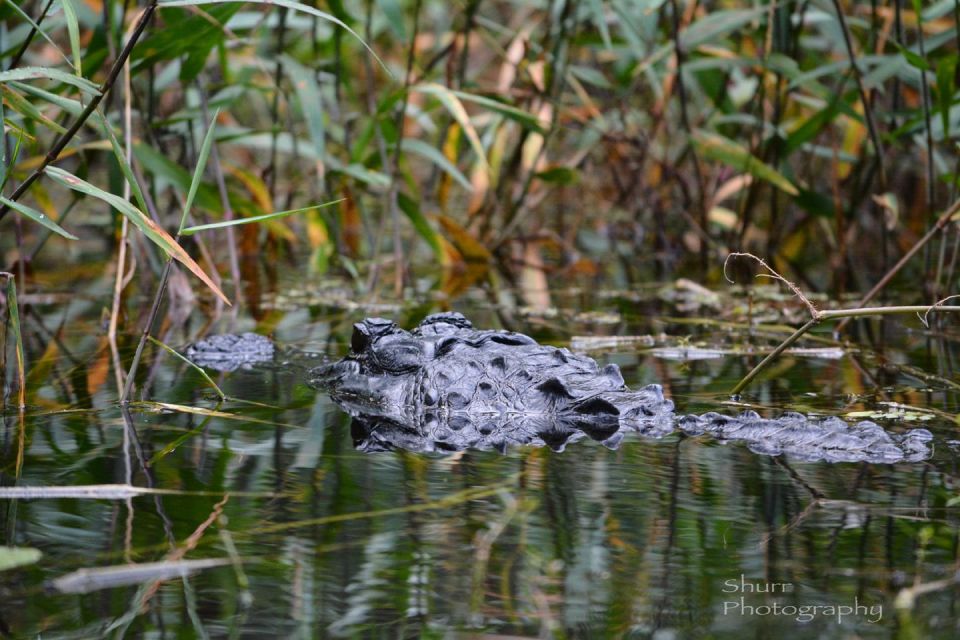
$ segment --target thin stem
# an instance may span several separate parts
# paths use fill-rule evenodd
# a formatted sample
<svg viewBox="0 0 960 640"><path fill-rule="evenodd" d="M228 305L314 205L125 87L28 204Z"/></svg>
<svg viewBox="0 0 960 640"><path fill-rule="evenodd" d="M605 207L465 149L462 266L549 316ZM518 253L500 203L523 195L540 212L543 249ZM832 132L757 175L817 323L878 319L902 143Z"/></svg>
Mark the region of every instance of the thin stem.
<svg viewBox="0 0 960 640"><path fill-rule="evenodd" d="M32 42L35 35L37 34L39 25L43 22L53 3L53 0L49 0L37 20L35 21L36 27L32 27L21 47L12 59L8 69L9 70L16 68Z"/></svg>
<svg viewBox="0 0 960 640"><path fill-rule="evenodd" d="M813 318L797 330L786 339L747 374L731 391L731 395L735 396L739 395L760 372L764 369L785 350L821 321L817 318Z"/></svg>
<svg viewBox="0 0 960 640"><path fill-rule="evenodd" d="M676 64L676 87L680 105L681 123L688 137L688 140L692 139L693 133L688 112L686 90L683 75L683 67L685 55L680 38L680 13L678 0L671 0L672 30ZM691 147L690 152L697 184L699 223L702 229L708 229L704 179L698 155L695 149ZM701 266L706 270L707 262L707 243L700 243Z"/></svg>
<svg viewBox="0 0 960 640"><path fill-rule="evenodd" d="M224 174L219 156L218 146L214 140L210 152L210 160L214 171L214 175L224 215L224 220L229 221L234 219L234 214L225 182ZM228 254L232 279L234 286L234 299L242 305L241 284L241 278L236 243L236 237L232 226L227 226L226 231ZM205 89L201 86L199 91L205 128L209 129L213 124L209 115L207 94Z"/></svg>
<svg viewBox="0 0 960 640"><path fill-rule="evenodd" d="M931 120L930 91L926 71L920 70L920 78L926 145L926 204L928 211L934 207L935 192L934 175L934 152ZM926 61L924 38L922 23L922 16L918 14L918 48L920 57ZM939 283L942 266L942 250L941 253L941 260L939 264L935 281L933 295L935 300L938 296L937 286ZM929 246L924 251L925 271L929 269L930 259ZM944 131L944 136L948 135L948 131Z"/></svg>
<svg viewBox="0 0 960 640"><path fill-rule="evenodd" d="M952 217L960 211L960 200L958 200L946 211L940 217L932 228L904 255L858 303L856 307L862 307L884 288L906 263L942 229L949 223ZM837 334L844 329L849 320L845 319L834 329Z"/></svg>
<svg viewBox="0 0 960 640"><path fill-rule="evenodd" d="M886 191L887 181L883 150L878 131L869 100L862 79L862 75L856 60L856 55L853 48L852 39L844 14L840 6L839 0L833 0L833 4L837 14L851 66L856 81L861 102L863 107L871 142L877 156L880 179L880 187L882 191Z"/></svg>
<svg viewBox="0 0 960 640"><path fill-rule="evenodd" d="M268 188L272 205L276 206L276 188L278 145L279 110L283 69L282 58L285 41L287 9L281 9L279 16L279 23L277 49L277 60L274 72L274 92L271 108L271 113L273 125L272 129L269 166L267 170Z"/></svg>
<svg viewBox="0 0 960 640"><path fill-rule="evenodd" d="M152 330L153 325L156 319L172 266L173 259L169 258L164 267L158 288L136 350L127 375L120 401L123 406L129 404L137 369L142 356L143 349ZM179 242L179 233L175 241Z"/></svg>
<svg viewBox="0 0 960 640"><path fill-rule="evenodd" d="M764 369L785 350L816 325L825 320L880 315L929 312L934 311L960 312L960 306L914 305L912 306L899 306L873 307L819 311L806 323L794 332L747 374L731 391L731 395L738 395Z"/></svg>
<svg viewBox="0 0 960 640"><path fill-rule="evenodd" d="M399 207L399 183L404 123L409 100L409 85L414 64L422 0L416 0L414 8L414 17L413 28L408 55L404 80L404 91L396 121L397 138L392 159L389 199L391 220L393 228L394 259L395 265L395 294L400 297L403 291L404 279L403 251L400 230Z"/></svg>
<svg viewBox="0 0 960 640"><path fill-rule="evenodd" d="M382 168L387 169L389 160L386 143L379 117L375 96L375 85L374 70L369 58L365 56L363 60L366 84L366 99L368 116L372 119L377 148ZM385 223L384 216L380 214L376 230L373 234L371 250L372 255L370 271L367 283L368 294L373 295L379 276L378 256L384 230ZM372 0L367 0L365 20L364 37L367 42L372 42L372 26L373 4ZM388 191L385 204L388 209L390 204Z"/></svg>
<svg viewBox="0 0 960 640"><path fill-rule="evenodd" d="M109 93L126 61L149 22L157 6L157 0L153 0L140 17L128 41L111 68L107 78L70 129L61 135L40 164L18 187L8 199L16 202L41 175L49 164L57 160L60 154L79 131L96 109L105 96ZM0 221L11 209L8 205L1 205L0 210Z"/></svg>

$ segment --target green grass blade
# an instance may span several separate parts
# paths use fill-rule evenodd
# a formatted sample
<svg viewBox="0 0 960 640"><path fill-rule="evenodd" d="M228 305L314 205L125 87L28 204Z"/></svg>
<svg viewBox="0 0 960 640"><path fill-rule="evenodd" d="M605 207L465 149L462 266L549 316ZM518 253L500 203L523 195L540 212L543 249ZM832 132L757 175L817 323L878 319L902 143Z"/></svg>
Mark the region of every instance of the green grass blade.
<svg viewBox="0 0 960 640"><path fill-rule="evenodd" d="M702 131L694 132L693 139L693 144L701 155L707 158L721 162L738 170L746 172L756 178L765 180L790 195L795 196L799 195L799 191L794 184L774 168L754 156L750 152L733 141L718 134Z"/></svg>
<svg viewBox="0 0 960 640"><path fill-rule="evenodd" d="M2 98L7 102L12 110L22 115L27 122L34 122L39 123L59 134L65 133L66 129L58 123L46 116L34 105L16 91L9 86L0 85L0 90L2 90Z"/></svg>
<svg viewBox="0 0 960 640"><path fill-rule="evenodd" d="M459 91L452 91L450 92L462 101L472 103L500 114L520 124L525 127L542 134L547 133L542 125L539 118L535 115L503 102L485 96Z"/></svg>
<svg viewBox="0 0 960 640"><path fill-rule="evenodd" d="M398 193L398 204L401 210L407 217L419 235L428 243L438 260L442 262L444 258L444 254L443 245L440 236L429 223L423 214L417 201L403 193Z"/></svg>
<svg viewBox="0 0 960 640"><path fill-rule="evenodd" d="M71 48L72 61L76 76L82 78L82 71L80 47L79 24L76 9L73 4L73 0L61 0L61 4L63 8L67 26Z"/></svg>
<svg viewBox="0 0 960 640"><path fill-rule="evenodd" d="M680 43L683 50L691 50L703 44L720 40L735 31L756 20L761 20L770 9L765 6L752 9L732 9L709 12L702 18L695 21L682 31L679 37Z"/></svg>
<svg viewBox="0 0 960 640"><path fill-rule="evenodd" d="M184 228L181 232L182 235L191 235L200 231L204 231L209 230L260 222L267 220L283 217L329 206L343 202L344 198L329 202L291 210L276 212L262 215L236 219Z"/></svg>
<svg viewBox="0 0 960 640"><path fill-rule="evenodd" d="M0 83L38 79L47 79L71 85L86 93L93 95L99 95L99 87L88 80L52 68L30 67L24 67L0 72Z"/></svg>
<svg viewBox="0 0 960 640"><path fill-rule="evenodd" d="M0 192L5 187L10 176L10 172L6 170L8 167L12 167L16 164L22 145L24 132L20 129L17 133L17 139L10 160L4 160L4 171L2 179L0 179ZM2 104L2 100L0 100L0 104ZM7 145L0 145L4 147Z"/></svg>
<svg viewBox="0 0 960 640"><path fill-rule="evenodd" d="M325 131L323 107L320 91L314 72L308 69L289 56L283 56L284 66L295 88L300 103L301 111L307 124L316 157L319 180L323 179L325 159Z"/></svg>
<svg viewBox="0 0 960 640"><path fill-rule="evenodd" d="M386 65L368 44L350 27L345 23L331 14L292 0L163 0L158 3L159 8L194 6L213 4L221 4L240 1L287 8L296 11L303 12L334 24L344 29L360 42L388 74L392 77L392 73Z"/></svg>
<svg viewBox="0 0 960 640"><path fill-rule="evenodd" d="M406 152L414 153L423 157L429 160L435 164L459 183L468 191L473 192L473 186L463 173L437 148L426 143L421 140L412 138L404 138L402 144L402 149Z"/></svg>
<svg viewBox="0 0 960 640"><path fill-rule="evenodd" d="M80 115L84 108L80 102L45 90L29 83L15 81L9 83L9 86L22 92L30 94L45 101L55 105L75 117Z"/></svg>
<svg viewBox="0 0 960 640"><path fill-rule="evenodd" d="M590 11L593 15L593 20L599 31L605 47L608 51L612 49L612 43L605 17L602 0L588 0Z"/></svg>
<svg viewBox="0 0 960 640"><path fill-rule="evenodd" d="M53 220L45 214L20 203L10 200L6 197L0 196L0 203L8 207L63 237L72 240L78 240L78 238L65 230Z"/></svg>
<svg viewBox="0 0 960 640"><path fill-rule="evenodd" d="M198 277L216 295L229 306L230 302L220 289L200 267L172 237L139 209L121 197L104 191L60 168L50 166L45 169L45 173L57 182L71 189L104 201L124 215L152 241L169 255L180 262Z"/></svg>
<svg viewBox="0 0 960 640"><path fill-rule="evenodd" d="M217 384L213 381L205 371L186 357L153 336L147 335L148 340L187 364L202 376L212 387L221 399L225 400L227 397Z"/></svg>
<svg viewBox="0 0 960 640"><path fill-rule="evenodd" d="M19 408L23 409L26 405L25 368L25 360L15 280L12 274L8 273L6 294L10 326L14 337L19 396Z"/></svg>
<svg viewBox="0 0 960 640"><path fill-rule="evenodd" d="M433 83L426 83L411 87L411 90L435 96L444 106L462 128L470 145L485 169L489 171L489 166L484 149L478 134L471 121L459 97L451 90L439 84Z"/></svg>
<svg viewBox="0 0 960 640"><path fill-rule="evenodd" d="M219 115L220 111L219 108L213 115L211 119L210 126L203 140L198 157L197 162L190 185L178 229L178 234L182 234L186 221L199 187L202 182L202 178L211 149L214 137L216 126L216 121Z"/></svg>
<svg viewBox="0 0 960 640"><path fill-rule="evenodd" d="M109 140L115 157L123 175L131 188L131 192L134 196L139 206L141 211L146 211L147 207L144 195L129 163L126 158L126 154L114 132L111 126L102 112L98 109L95 113L96 117L100 122L106 136Z"/></svg>
<svg viewBox="0 0 960 640"><path fill-rule="evenodd" d="M6 4L12 7L19 15L23 19L35 29L60 55L65 61L69 62L69 59L66 55L53 39L40 28L39 24L34 21L30 15L18 6L18 2L12 0L8 0L5 2L0 2L0 5Z"/></svg>

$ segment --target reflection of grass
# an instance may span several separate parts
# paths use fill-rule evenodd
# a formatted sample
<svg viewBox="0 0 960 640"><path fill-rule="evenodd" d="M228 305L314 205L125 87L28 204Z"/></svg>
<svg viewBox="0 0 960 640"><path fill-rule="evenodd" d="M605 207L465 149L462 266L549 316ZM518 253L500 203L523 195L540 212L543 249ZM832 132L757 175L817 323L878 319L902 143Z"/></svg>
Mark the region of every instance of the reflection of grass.
<svg viewBox="0 0 960 640"><path fill-rule="evenodd" d="M60 12L40 2L6 3L0 9L16 34L4 57L4 116L11 142L2 159L0 218L11 211L58 234L49 246L64 247L76 237L55 224L64 192L48 178L77 191L71 225L109 239L114 225L94 215L93 198L107 202L154 244L133 241L130 251L156 273L159 254L173 255L219 295L218 259L229 253L231 278L240 280L239 258L279 259L293 244L309 248L314 268L350 274L358 286L392 282L378 272L392 270L397 284L409 284L410 262L424 258L443 268L435 283L450 293L487 278L494 262L517 280L544 283L547 275L586 277L611 262L715 265L731 250L753 250L808 283L828 281L833 292L845 291L856 274L868 289L923 228L939 248L922 270L933 272L932 299L950 289L958 263L948 235L952 214L929 220L954 197L947 186L956 182L953 110L957 101L955 17L938 9L895 6L897 30L864 29L864 20L889 27L890 12L859 1L833 2L836 12L809 21L806 6L702 5L676 2L651 5L605 1L538 6L469 2L454 6L432 0L317 7L297 1L168 0L127 12L121 0L104 0L104 24L67 3ZM181 245L173 236L185 204L199 220L192 228L222 229L223 237ZM266 217L320 202L334 206L284 220ZM911 194L923 190L923 202L907 207ZM234 226L262 221L262 231Z"/></svg>

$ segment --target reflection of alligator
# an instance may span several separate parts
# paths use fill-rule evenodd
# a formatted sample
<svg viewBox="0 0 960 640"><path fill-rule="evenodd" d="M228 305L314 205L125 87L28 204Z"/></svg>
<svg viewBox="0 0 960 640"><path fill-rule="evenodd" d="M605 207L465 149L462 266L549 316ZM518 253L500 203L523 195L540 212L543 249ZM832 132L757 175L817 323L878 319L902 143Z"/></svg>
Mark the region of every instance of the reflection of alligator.
<svg viewBox="0 0 960 640"><path fill-rule="evenodd" d="M388 320L370 318L354 326L351 353L340 361L310 370L310 383L328 390L333 400L354 418L353 429L357 447L370 451L398 448L416 451L456 451L469 448L502 450L514 444L546 445L560 451L567 443L587 436L614 449L629 431L656 438L678 430L689 435L709 434L719 441L744 441L754 452L772 455L787 454L797 459L886 463L921 460L930 457L930 431L915 428L903 434L892 434L870 421L851 426L837 417L818 419L791 412L770 420L749 411L733 418L715 413L677 417L658 384L635 391L628 390L616 364L599 367L593 359L562 349L541 345L526 335L503 331L477 330L458 312L430 315L410 333ZM238 350L249 341L254 352L263 352L261 342L238 340ZM202 357L194 360L210 367Z"/></svg>
<svg viewBox="0 0 960 640"><path fill-rule="evenodd" d="M468 448L503 449L512 444L544 444L558 450L584 435L615 448L629 430L656 438L678 430L690 435L708 434L719 440L743 441L755 452L772 455L787 454L802 460L892 462L921 460L930 456L930 431L915 428L902 435L891 434L870 421L850 426L839 418L812 419L793 412L768 420L751 411L732 418L715 413L677 418L658 384L635 391L628 390L616 364L599 367L593 359L563 349L540 345L526 334L477 330L459 313L432 314L410 333L383 319L368 319L354 326L351 353L341 361L311 371L312 384L328 389L335 401L355 418L353 431L359 447L369 450L396 448L420 451L454 451Z"/></svg>

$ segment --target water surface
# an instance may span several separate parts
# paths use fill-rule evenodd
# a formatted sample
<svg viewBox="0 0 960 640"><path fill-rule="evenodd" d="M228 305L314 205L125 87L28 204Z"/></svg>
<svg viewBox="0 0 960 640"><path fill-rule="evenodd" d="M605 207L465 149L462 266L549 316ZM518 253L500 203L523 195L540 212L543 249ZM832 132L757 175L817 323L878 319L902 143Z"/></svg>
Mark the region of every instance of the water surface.
<svg viewBox="0 0 960 640"><path fill-rule="evenodd" d="M45 487L126 483L161 491L137 496L69 497L0 501L5 544L42 550L38 563L0 573L2 631L12 637L77 638L102 637L656 637L958 637L957 588L945 583L958 569L958 404L955 342L931 340L910 322L870 325L877 339L851 349L830 341L826 332L808 345L825 351L784 357L744 399L767 414L790 409L840 415L865 411L891 416L881 422L893 431L922 426L936 433L934 458L922 463L890 465L804 463L754 454L742 446L672 435L656 441L630 435L616 452L588 440L572 444L560 454L541 447L435 456L398 452L367 454L354 450L349 417L305 382L305 368L345 353L351 325L368 313L396 318L407 327L439 304L393 305L345 309L296 291L266 297L257 322L247 315L203 329L200 318L163 336L178 347L205 331L257 329L314 358L214 377L230 399L221 403L200 375L169 355L151 351L139 377L141 391L127 413L120 406L97 304L76 304L63 319L46 315L56 339L38 329L29 342L30 405L23 416L8 408L0 435L3 486ZM475 291L452 303L478 325L523 330L545 342L567 346L575 336L650 336L589 352L602 363L617 362L630 386L661 382L681 412L740 410L722 402L757 356L734 353L749 344L764 349L786 333L715 323L716 313L680 310L654 296L574 292L556 297L557 310L540 314ZM77 571L125 564L223 559L187 577L110 586L99 573L87 582L63 581ZM923 585L911 608L898 610L894 602L912 585ZM61 593L55 585L81 586L87 593ZM124 336L124 361L128 363L134 336Z"/></svg>

